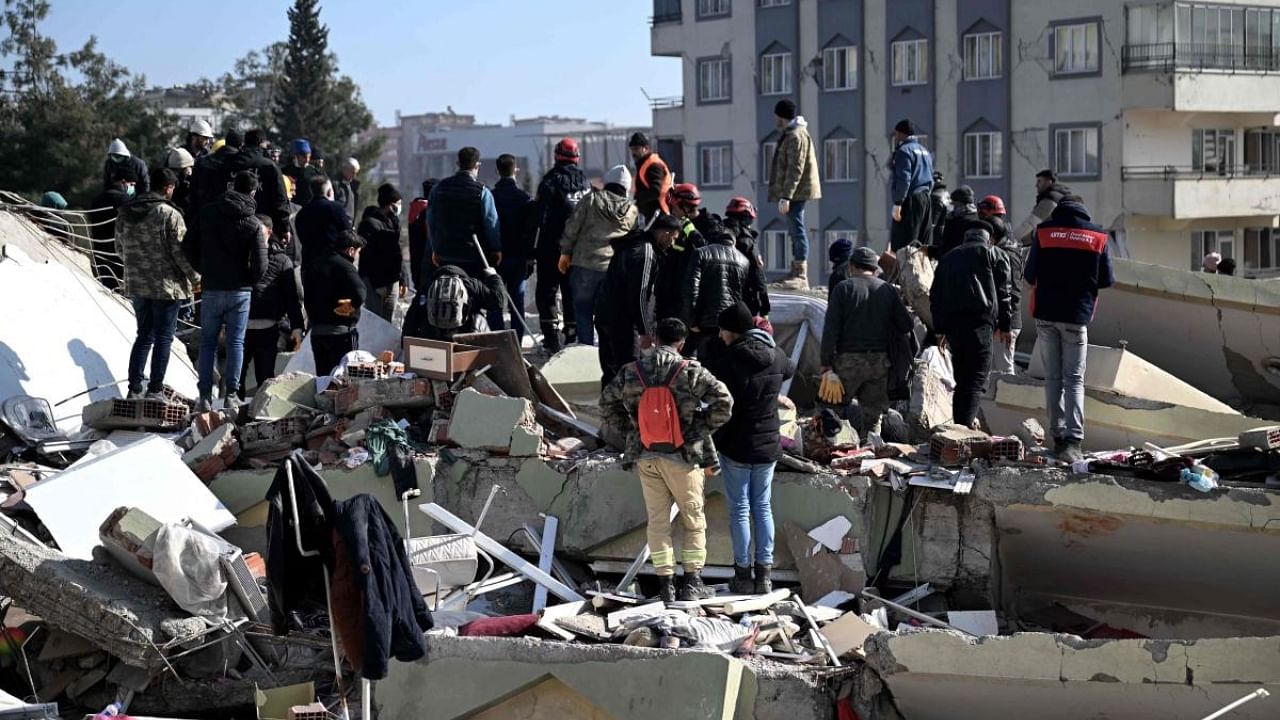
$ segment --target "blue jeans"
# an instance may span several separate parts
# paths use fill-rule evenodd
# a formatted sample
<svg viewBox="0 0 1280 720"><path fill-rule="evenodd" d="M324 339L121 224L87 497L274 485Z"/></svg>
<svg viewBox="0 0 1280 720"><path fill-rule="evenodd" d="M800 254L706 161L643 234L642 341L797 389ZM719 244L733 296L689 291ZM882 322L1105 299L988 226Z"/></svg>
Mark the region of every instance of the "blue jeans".
<svg viewBox="0 0 1280 720"><path fill-rule="evenodd" d="M570 274L571 291L573 298L574 314L577 322L576 329L578 342L585 345L595 345L594 324L594 309L598 293L606 276L606 272L574 266Z"/></svg>
<svg viewBox="0 0 1280 720"><path fill-rule="evenodd" d="M498 269L512 303L523 313L527 283L527 262L524 257L504 257ZM518 338L523 339L524 333L524 319L522 315L519 319L513 317L511 327L517 334ZM504 307L497 317L489 317L490 330L505 327L501 321L503 311L511 311L509 307Z"/></svg>
<svg viewBox="0 0 1280 720"><path fill-rule="evenodd" d="M771 507L771 486L776 462L757 464L741 464L720 454L719 459L728 502L730 531L735 564L744 567L752 565L750 551L752 542L751 521L755 521L755 564L772 565L774 544L774 524Z"/></svg>
<svg viewBox="0 0 1280 720"><path fill-rule="evenodd" d="M219 333L225 326L226 344L226 362L223 378L226 397L230 397L238 389L243 365L244 339L249 313L251 292L245 291L204 290L201 302L201 338L198 362L198 390L201 398L212 398L213 375L219 341Z"/></svg>
<svg viewBox="0 0 1280 720"><path fill-rule="evenodd" d="M132 301L137 323L137 335L131 353L128 371L128 390L132 393L143 392L143 382L147 381L146 392L158 392L162 389L170 356L171 347L175 332L179 310L186 301L144 298L134 296ZM151 375L149 381L145 373L148 354L151 360Z"/></svg>
<svg viewBox="0 0 1280 720"><path fill-rule="evenodd" d="M792 243L792 259L796 262L806 261L809 249L809 241L805 224L805 217L804 213L806 201L802 200L794 200L790 202L790 207L787 216Z"/></svg>
<svg viewBox="0 0 1280 720"><path fill-rule="evenodd" d="M1045 389L1049 428L1053 439L1080 442L1084 439L1084 383L1087 353L1087 326L1036 320L1041 355L1045 371Z"/></svg>

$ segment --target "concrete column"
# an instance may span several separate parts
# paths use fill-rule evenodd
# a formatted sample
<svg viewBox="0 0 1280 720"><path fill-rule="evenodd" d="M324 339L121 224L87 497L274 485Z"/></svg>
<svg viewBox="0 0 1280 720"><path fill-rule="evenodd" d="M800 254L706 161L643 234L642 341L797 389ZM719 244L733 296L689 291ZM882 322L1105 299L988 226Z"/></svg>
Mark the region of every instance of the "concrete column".
<svg viewBox="0 0 1280 720"><path fill-rule="evenodd" d="M946 175L952 188L958 183L950 179L958 177L962 169L961 140L959 136L963 129L957 126L957 90L963 79L963 65L957 25L957 0L934 0L935 12L933 47L933 67L931 80L935 91L935 118L931 145L935 158L935 167Z"/></svg>
<svg viewBox="0 0 1280 720"><path fill-rule="evenodd" d="M821 123L819 82L812 77L809 65L811 60L820 55L818 33L818 3L822 0L797 0L797 47L794 60L798 73L798 100L800 107L806 109L805 116L810 125L808 129L815 144L815 151L822 153L822 139L827 130ZM808 269L808 278L811 285L822 283L820 258L826 255L826 245L822 234L824 201L820 200L806 208L806 224L809 228L810 247ZM819 154L819 169L822 170L822 160Z"/></svg>
<svg viewBox="0 0 1280 720"><path fill-rule="evenodd" d="M863 62L862 81L864 101L865 153L865 230L870 246L878 250L887 248L891 208L888 189L890 174L887 164L891 157L891 149L886 139L890 126L886 114L886 78L891 71L891 62L886 37L886 19L885 4L881 2L864 2Z"/></svg>

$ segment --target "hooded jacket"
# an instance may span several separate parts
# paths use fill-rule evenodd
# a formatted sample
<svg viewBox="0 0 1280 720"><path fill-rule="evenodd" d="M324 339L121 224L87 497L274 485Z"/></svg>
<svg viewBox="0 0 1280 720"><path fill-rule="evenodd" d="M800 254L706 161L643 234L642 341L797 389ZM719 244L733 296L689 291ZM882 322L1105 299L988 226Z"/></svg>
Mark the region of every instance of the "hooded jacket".
<svg viewBox="0 0 1280 720"><path fill-rule="evenodd" d="M689 264L683 315L692 326L707 332L717 327L719 313L742 299L748 275L749 267L747 259L736 249L734 236L716 220L709 229L708 244L696 250Z"/></svg>
<svg viewBox="0 0 1280 720"><path fill-rule="evenodd" d="M946 219L941 244L934 249L934 258L940 259L953 249L963 244L965 234L968 230L976 228L985 230L994 234L993 226L979 216L976 206L972 204L954 206Z"/></svg>
<svg viewBox="0 0 1280 720"><path fill-rule="evenodd" d="M767 289L767 280L755 246L759 234L748 225L743 225L726 217L725 225L735 236L735 247L748 260L748 273L742 299L755 317L766 317L771 310Z"/></svg>
<svg viewBox="0 0 1280 720"><path fill-rule="evenodd" d="M797 116L783 130L772 160L769 178L768 198L771 203L783 199L795 201L817 200L821 198L818 163L813 141L807 129L808 122L802 116Z"/></svg>
<svg viewBox="0 0 1280 720"><path fill-rule="evenodd" d="M103 171L103 189L111 187L111 179L112 171L117 167L127 165L132 167L136 175L136 194L140 195L150 192L150 180L148 168L143 158L131 155L118 163L109 156L105 160Z"/></svg>
<svg viewBox="0 0 1280 720"><path fill-rule="evenodd" d="M256 162L254 157L238 148L224 146L219 150L196 161L193 171L192 182L193 207L198 211L208 204L215 201L232 187L236 174L243 170L256 170Z"/></svg>
<svg viewBox="0 0 1280 720"><path fill-rule="evenodd" d="M332 250L342 232L352 226L353 219L347 216L341 205L322 196L314 198L297 212L294 220L304 268L316 261L325 258Z"/></svg>
<svg viewBox="0 0 1280 720"><path fill-rule="evenodd" d="M606 271L613 253L611 241L628 233L635 226L638 212L636 206L623 194L616 194L608 189L595 189L577 205L565 226L560 245L562 255L571 255L571 266L601 272Z"/></svg>
<svg viewBox="0 0 1280 720"><path fill-rule="evenodd" d="M931 190L933 179L933 156L919 141L917 136L912 135L907 137L893 152L892 203L898 205L905 203L907 198L915 193Z"/></svg>
<svg viewBox="0 0 1280 720"><path fill-rule="evenodd" d="M254 286L252 291L249 318L253 319L277 321L287 316L293 329L301 329L306 326L298 290L298 284L294 261L282 244L273 236L268 242L268 259L266 271L261 281Z"/></svg>
<svg viewBox="0 0 1280 720"><path fill-rule="evenodd" d="M183 300L192 297L193 286L201 278L182 251L182 241L186 233L186 225L180 211L159 194L147 193L136 198L119 209L115 225L116 243L124 265L125 292L128 296L166 300Z"/></svg>
<svg viewBox="0 0 1280 720"><path fill-rule="evenodd" d="M983 240L971 239L946 254L938 264L930 294L930 302L935 332L940 334L972 328L986 324L1002 331L1010 331L1012 319L1012 298L1010 292L1009 264L1003 252Z"/></svg>
<svg viewBox="0 0 1280 720"><path fill-rule="evenodd" d="M598 300L595 314L597 325L605 333L625 337L636 335L654 336L655 328L652 306L657 268L657 256L650 233L636 229L627 234L611 240L612 253Z"/></svg>
<svg viewBox="0 0 1280 720"><path fill-rule="evenodd" d="M502 278L495 272L485 272L480 279L472 278L462 269L453 265L442 265L425 281L423 287L408 310L403 325L403 336L451 342L455 335L479 331L477 320L491 313L500 311L504 300ZM450 275L460 277L467 292L468 302L461 327L453 329L438 328L428 323L426 305L431 293L430 287L439 278Z"/></svg>
<svg viewBox="0 0 1280 720"><path fill-rule="evenodd" d="M203 290L238 291L249 291L262 280L267 267L267 244L263 227L255 216L256 204L251 196L228 190L200 210L198 233L188 233L183 248L192 264L201 274Z"/></svg>
<svg viewBox="0 0 1280 720"><path fill-rule="evenodd" d="M359 270L361 276L367 278L372 287L381 288L388 287L400 280L403 266L403 257L400 245L400 221L398 215L388 212L377 206L365 207L357 232L367 243L361 254Z"/></svg>
<svg viewBox="0 0 1280 720"><path fill-rule="evenodd" d="M536 196L539 232L537 242L536 257L544 260L557 258L560 253L561 243L567 222L578 204L586 195L591 188L582 171L574 161L556 161L555 166L545 174L539 185Z"/></svg>
<svg viewBox="0 0 1280 720"><path fill-rule="evenodd" d="M1078 202L1066 201L1057 205L1049 219L1037 228L1026 262L1024 277L1030 287L1032 316L1039 320L1086 325L1092 320L1096 305L1098 290L1112 286L1114 279L1109 253L1107 232L1092 222L1085 207Z"/></svg>
<svg viewBox="0 0 1280 720"><path fill-rule="evenodd" d="M782 383L795 372L793 363L777 346L773 338L764 330L752 329L727 346L717 337L705 344L702 356L707 370L724 383L733 399L733 409L729 421L714 433L714 441L719 452L735 462L746 464L758 464L776 461L781 452L777 403Z"/></svg>

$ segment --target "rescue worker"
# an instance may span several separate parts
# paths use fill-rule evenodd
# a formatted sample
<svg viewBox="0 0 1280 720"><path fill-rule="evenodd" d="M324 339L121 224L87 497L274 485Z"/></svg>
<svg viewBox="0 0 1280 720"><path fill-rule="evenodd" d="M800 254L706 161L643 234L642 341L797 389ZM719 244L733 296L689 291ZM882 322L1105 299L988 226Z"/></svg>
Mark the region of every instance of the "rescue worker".
<svg viewBox="0 0 1280 720"><path fill-rule="evenodd" d="M671 212L667 204L667 195L673 183L672 175L666 163L657 153L652 150L649 138L643 132L636 132L629 138L629 149L636 166L634 186L634 198L640 217L641 224L647 226L654 218L658 212L667 213Z"/></svg>
<svg viewBox="0 0 1280 720"><path fill-rule="evenodd" d="M555 145L555 165L542 177L536 196L540 222L535 252L537 268L535 299L543 335L543 347L552 354L563 348L565 337L577 337L571 287L568 274L560 272L559 261L565 226L577 205L591 187L578 165L580 157L578 146L573 138L565 137Z"/></svg>

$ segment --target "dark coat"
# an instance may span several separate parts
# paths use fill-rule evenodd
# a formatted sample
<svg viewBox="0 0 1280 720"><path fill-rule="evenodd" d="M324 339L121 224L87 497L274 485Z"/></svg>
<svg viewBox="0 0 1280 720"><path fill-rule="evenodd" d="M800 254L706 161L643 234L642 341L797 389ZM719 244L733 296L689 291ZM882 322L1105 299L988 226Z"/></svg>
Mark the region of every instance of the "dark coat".
<svg viewBox="0 0 1280 720"><path fill-rule="evenodd" d="M544 176L539 185L536 196L539 230L536 252L536 258L557 259L561 251L561 240L567 222L578 202L583 199L591 187L578 164L559 160Z"/></svg>
<svg viewBox="0 0 1280 720"><path fill-rule="evenodd" d="M726 225L735 235L735 248L748 259L748 274L746 283L743 289L743 300L754 316L767 316L771 310L767 289L767 280L756 248L758 236L757 231L750 227L741 225L726 218Z"/></svg>
<svg viewBox="0 0 1280 720"><path fill-rule="evenodd" d="M415 583L402 539L390 518L377 500L367 493L334 503L334 526L350 556L363 602L363 648L361 673L364 678L378 680L386 677L390 658L410 662L423 658L426 650L422 633L433 628L433 620Z"/></svg>
<svg viewBox="0 0 1280 720"><path fill-rule="evenodd" d="M635 230L611 241L613 252L598 298L595 315L596 325L602 332L620 337L635 335L655 335L655 324L651 308L657 269L657 258L650 234L645 231Z"/></svg>
<svg viewBox="0 0 1280 720"><path fill-rule="evenodd" d="M373 287L379 288L387 287L401 279L403 264L403 255L400 244L400 221L398 215L383 210L376 206L365 207L357 232L366 242L366 247L362 250L359 270L361 276L367 278Z"/></svg>
<svg viewBox="0 0 1280 720"><path fill-rule="evenodd" d="M517 185L513 178L502 178L494 185L492 192L499 219L501 242L505 261L524 261L534 258L534 241L537 233L536 220L532 196Z"/></svg>
<svg viewBox="0 0 1280 720"><path fill-rule="evenodd" d="M684 315L690 325L708 331L718 326L718 317L721 311L742 299L749 272L748 260L736 249L734 237L721 227L711 231L709 244L696 250L689 265L686 287Z"/></svg>
<svg viewBox="0 0 1280 720"><path fill-rule="evenodd" d="M453 265L445 265L436 269L426 280L406 314L403 326L403 336L452 342L454 335L472 333L478 330L477 319L502 309L504 293L501 277L495 272L482 274L481 279L472 278L462 269ZM453 329L442 329L428 324L426 304L430 296L430 287L435 280L446 275L460 276L467 291L468 304L464 311L464 321L460 327Z"/></svg>
<svg viewBox="0 0 1280 720"><path fill-rule="evenodd" d="M430 242L427 215L428 200L424 197L417 197L412 200L409 206L408 221L408 245L410 256L410 265L414 287L418 289L423 281L424 267L430 256Z"/></svg>
<svg viewBox="0 0 1280 720"><path fill-rule="evenodd" d="M136 156L130 156L118 165L109 157L104 161L103 176L103 188L107 190L112 184L113 170L121 165L131 165L137 177L136 183L135 194L139 195L150 192L150 180L148 168L144 160Z"/></svg>
<svg viewBox="0 0 1280 720"><path fill-rule="evenodd" d="M293 329L302 329L305 325L299 293L294 261L283 246L273 237L269 242L267 267L262 280L253 287L249 317L253 319L264 319L277 321L287 316Z"/></svg>
<svg viewBox="0 0 1280 720"><path fill-rule="evenodd" d="M1115 282L1108 249L1109 235L1104 229L1093 223L1084 205L1073 201L1063 201L1055 207L1050 218L1038 226L1027 259L1023 275L1030 288L1032 314L1038 320L1086 325L1092 320L1099 290L1109 287Z"/></svg>
<svg viewBox="0 0 1280 720"><path fill-rule="evenodd" d="M278 233L283 237L291 212L291 203L285 188L282 171L276 163L269 158L261 148L245 148L244 153L250 167L259 178L259 188L254 196L260 212L271 216Z"/></svg>
<svg viewBox="0 0 1280 720"><path fill-rule="evenodd" d="M782 383L795 372L794 365L766 332L754 328L726 347L719 337L710 340L703 347L700 359L708 370L727 386L733 399L732 418L713 435L716 447L721 454L738 463L757 464L776 461L781 452L777 403Z"/></svg>
<svg viewBox="0 0 1280 720"><path fill-rule="evenodd" d="M305 302L308 318L313 328L317 325L329 325L341 327L356 325L366 298L366 287L354 264L345 256L331 249L325 257L306 267L303 273ZM356 311L351 317L344 317L333 312L341 299L350 299Z"/></svg>
<svg viewBox="0 0 1280 720"><path fill-rule="evenodd" d="M266 575L269 587L268 602L273 630L276 635L286 635L289 629L288 614L308 602L325 603L324 568L333 569L333 530L334 504L323 478L303 457L300 449L281 462L265 498L269 505L266 529ZM297 512L303 548L320 552L318 557L304 557L299 552L293 521L293 505L288 488L288 473L286 466L291 467L295 494L298 500Z"/></svg>
<svg viewBox="0 0 1280 720"><path fill-rule="evenodd" d="M933 257L939 260L952 250L963 244L965 233L970 229L977 228L993 232L992 225L980 217L973 206L959 206L948 215L943 233L941 245L936 248Z"/></svg>
<svg viewBox="0 0 1280 720"><path fill-rule="evenodd" d="M207 155L196 162L193 171L192 179L193 195L193 205L198 211L206 205L215 201L232 187L236 174L243 170L256 170L255 157L237 148L224 147L215 153Z"/></svg>
<svg viewBox="0 0 1280 720"><path fill-rule="evenodd" d="M1002 251L981 240L970 240L946 254L936 268L934 281L930 291L930 300L935 332L940 334L977 327L985 323L1003 331L1010 331L1012 308L1010 289L1009 264Z"/></svg>
<svg viewBox="0 0 1280 720"><path fill-rule="evenodd" d="M343 231L352 227L352 219L347 216L341 205L324 197L317 197L302 207L297 214L294 221L300 243L304 269L313 262L327 256Z"/></svg>
<svg viewBox="0 0 1280 720"><path fill-rule="evenodd" d="M325 175L323 171L314 165L308 165L304 167L300 167L293 163L289 163L286 167L281 169L282 174L288 176L292 179L294 192L293 202L304 206L310 203L313 198L311 187L312 178Z"/></svg>
<svg viewBox="0 0 1280 720"><path fill-rule="evenodd" d="M261 281L266 271L268 257L267 244L261 222L255 217L256 204L252 197L231 190L226 192L200 210L197 233L188 232L183 245L184 252L192 264L201 274L201 282L204 290L249 291Z"/></svg>

